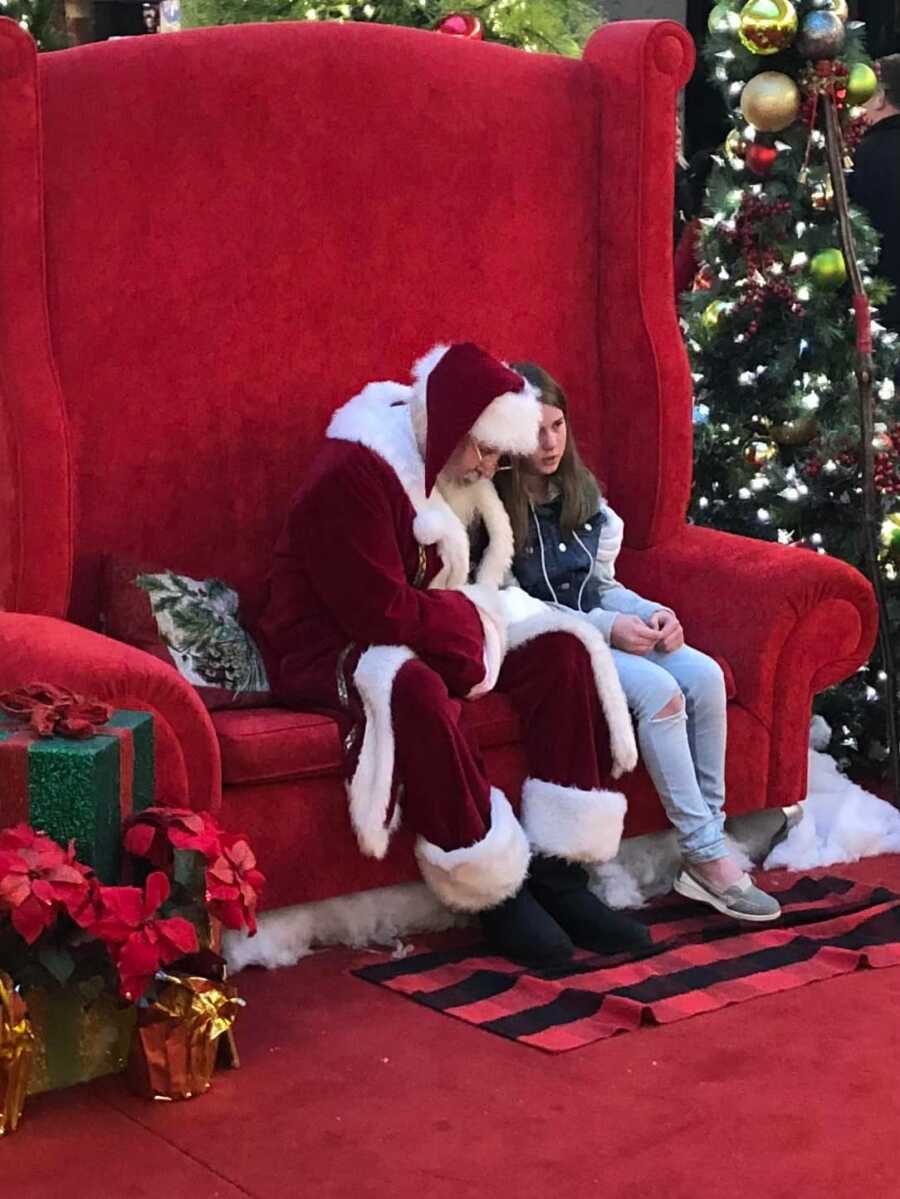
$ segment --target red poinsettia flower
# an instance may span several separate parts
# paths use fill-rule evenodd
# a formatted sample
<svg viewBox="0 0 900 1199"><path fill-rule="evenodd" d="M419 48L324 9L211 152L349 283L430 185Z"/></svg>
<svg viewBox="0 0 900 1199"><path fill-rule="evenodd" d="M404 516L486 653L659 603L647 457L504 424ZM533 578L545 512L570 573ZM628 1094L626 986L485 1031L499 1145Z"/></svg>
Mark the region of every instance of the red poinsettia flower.
<svg viewBox="0 0 900 1199"><path fill-rule="evenodd" d="M144 892L138 887L98 887L98 915L88 931L106 944L119 973L121 994L133 1003L143 995L157 970L186 954L199 951L195 927L183 917L153 918L155 914L169 896L170 882L162 872L154 872L147 878Z"/></svg>
<svg viewBox="0 0 900 1199"><path fill-rule="evenodd" d="M219 918L226 927L232 929L247 928L251 936L256 932L255 913L260 892L265 882L265 877L256 867L256 859L246 839L242 836L226 836L222 837L222 853L208 868L206 874L206 897L210 913Z"/></svg>
<svg viewBox="0 0 900 1199"><path fill-rule="evenodd" d="M173 849L193 850L204 855L209 862L221 854L220 840L222 832L214 818L209 812L196 812L190 809L156 806L144 810L130 821L124 840L125 850L134 856L147 859L155 866L165 868L171 863Z"/></svg>
<svg viewBox="0 0 900 1199"><path fill-rule="evenodd" d="M79 923L94 887L92 870L76 861L73 841L64 849L45 834L37 832L25 823L0 832L0 911L10 911L12 925L28 944L33 944L44 931L53 926L60 912L64 911Z"/></svg>

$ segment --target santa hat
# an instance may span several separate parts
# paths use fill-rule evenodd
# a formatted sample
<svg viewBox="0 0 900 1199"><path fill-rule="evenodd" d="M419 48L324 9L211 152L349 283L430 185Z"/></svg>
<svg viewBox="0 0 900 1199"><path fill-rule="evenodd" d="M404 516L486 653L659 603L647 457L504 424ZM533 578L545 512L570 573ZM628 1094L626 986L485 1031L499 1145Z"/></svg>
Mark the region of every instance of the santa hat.
<svg viewBox="0 0 900 1199"><path fill-rule="evenodd" d="M438 476L461 440L469 433L479 442L502 452L523 455L533 453L537 446L540 411L537 391L520 375L473 343L460 343L449 346L439 344L413 367L414 395L426 418L424 447L426 496L430 493Z"/></svg>

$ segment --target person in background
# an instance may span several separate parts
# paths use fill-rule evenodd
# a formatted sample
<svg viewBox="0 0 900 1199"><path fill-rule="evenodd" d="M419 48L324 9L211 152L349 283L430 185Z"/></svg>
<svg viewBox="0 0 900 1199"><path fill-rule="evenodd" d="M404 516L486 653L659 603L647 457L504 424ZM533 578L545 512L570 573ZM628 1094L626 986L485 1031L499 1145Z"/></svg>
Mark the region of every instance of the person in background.
<svg viewBox="0 0 900 1199"><path fill-rule="evenodd" d="M855 152L854 167L848 178L848 190L851 198L865 210L872 224L882 237L881 252L877 272L894 286L894 293L879 314L880 321L891 330L900 332L900 53L880 59L877 65L880 82L879 89L865 107L865 118L869 128Z"/></svg>

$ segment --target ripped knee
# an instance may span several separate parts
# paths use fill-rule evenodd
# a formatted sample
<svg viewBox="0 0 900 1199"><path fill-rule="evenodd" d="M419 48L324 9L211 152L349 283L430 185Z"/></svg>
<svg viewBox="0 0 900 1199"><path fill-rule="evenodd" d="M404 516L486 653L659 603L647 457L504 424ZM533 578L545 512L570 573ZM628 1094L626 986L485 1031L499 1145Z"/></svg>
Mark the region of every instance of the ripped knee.
<svg viewBox="0 0 900 1199"><path fill-rule="evenodd" d="M682 716L685 712L684 698L683 694L679 691L669 701L666 705L654 714L652 721L657 722Z"/></svg>

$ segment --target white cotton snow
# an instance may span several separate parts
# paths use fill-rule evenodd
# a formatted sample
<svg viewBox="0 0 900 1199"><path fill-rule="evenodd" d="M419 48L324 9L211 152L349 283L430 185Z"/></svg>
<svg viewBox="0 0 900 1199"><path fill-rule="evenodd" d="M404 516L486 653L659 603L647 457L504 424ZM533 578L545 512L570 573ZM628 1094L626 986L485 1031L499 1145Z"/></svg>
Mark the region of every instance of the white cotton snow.
<svg viewBox="0 0 900 1199"><path fill-rule="evenodd" d="M900 853L900 812L888 803L867 792L840 773L834 760L825 754L811 750L809 754L809 775L807 799L800 805L804 816L783 842L775 847L763 863L766 868L812 869L886 853Z"/></svg>
<svg viewBox="0 0 900 1199"><path fill-rule="evenodd" d="M357 948L370 946L393 947L395 953L404 952L402 937L424 932L437 932L466 924L464 917L442 906L422 882L387 887L307 904L277 909L260 914L257 934L252 938L241 932L225 932L223 939L223 951L230 972L234 973L252 964L270 968L292 965L318 947L339 944Z"/></svg>

